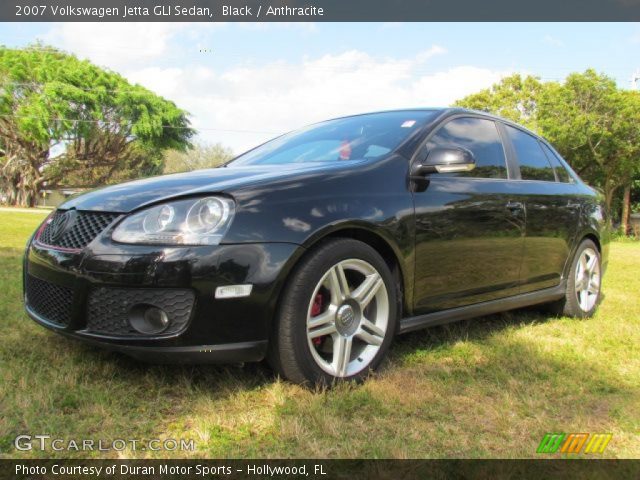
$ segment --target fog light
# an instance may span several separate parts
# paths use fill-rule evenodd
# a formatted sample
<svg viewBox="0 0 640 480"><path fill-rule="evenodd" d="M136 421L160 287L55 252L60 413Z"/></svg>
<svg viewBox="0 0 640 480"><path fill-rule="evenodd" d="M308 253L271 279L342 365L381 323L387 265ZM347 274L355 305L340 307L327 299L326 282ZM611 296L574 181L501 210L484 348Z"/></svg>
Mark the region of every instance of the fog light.
<svg viewBox="0 0 640 480"><path fill-rule="evenodd" d="M169 319L165 311L157 307L149 305L136 305L131 309L129 317L129 322L134 329L143 334L151 335L160 333L167 329L169 325Z"/></svg>

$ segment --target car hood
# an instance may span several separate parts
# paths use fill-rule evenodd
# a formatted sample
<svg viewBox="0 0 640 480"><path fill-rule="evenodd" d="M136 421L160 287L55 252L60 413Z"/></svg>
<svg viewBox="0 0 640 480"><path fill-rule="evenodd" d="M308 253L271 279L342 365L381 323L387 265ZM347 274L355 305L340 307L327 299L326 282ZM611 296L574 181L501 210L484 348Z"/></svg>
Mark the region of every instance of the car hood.
<svg viewBox="0 0 640 480"><path fill-rule="evenodd" d="M231 193L235 190L252 185L262 184L302 174L317 174L352 167L352 161L347 165L343 163L274 165L243 167L224 167L192 171L187 173L167 175L133 181L89 191L73 197L62 204L59 208L124 213L161 201L184 196L213 193Z"/></svg>

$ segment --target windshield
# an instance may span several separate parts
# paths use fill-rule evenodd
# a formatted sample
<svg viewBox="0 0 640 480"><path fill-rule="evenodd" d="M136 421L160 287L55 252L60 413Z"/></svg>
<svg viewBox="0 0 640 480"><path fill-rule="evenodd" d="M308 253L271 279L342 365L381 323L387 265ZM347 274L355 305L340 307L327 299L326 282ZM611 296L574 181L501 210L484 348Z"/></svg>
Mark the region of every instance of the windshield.
<svg viewBox="0 0 640 480"><path fill-rule="evenodd" d="M426 124L438 112L433 110L422 110L418 111L403 111L368 114L326 121L284 135L266 143L240 156L229 164L233 166L348 161L379 158L391 152L413 133Z"/></svg>

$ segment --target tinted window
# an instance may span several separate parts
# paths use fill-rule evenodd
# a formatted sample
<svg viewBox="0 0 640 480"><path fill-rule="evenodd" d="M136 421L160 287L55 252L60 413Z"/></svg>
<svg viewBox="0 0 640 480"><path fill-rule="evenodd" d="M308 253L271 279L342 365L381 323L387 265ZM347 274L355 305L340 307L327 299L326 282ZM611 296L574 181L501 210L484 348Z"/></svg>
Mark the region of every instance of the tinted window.
<svg viewBox="0 0 640 480"><path fill-rule="evenodd" d="M317 162L327 162L372 159L386 155L395 149L412 134L421 128L439 112L431 110L417 110L376 113L331 120L310 126L284 135L262 145L242 155L231 163L235 166L242 165L283 164Z"/></svg>
<svg viewBox="0 0 640 480"><path fill-rule="evenodd" d="M507 178L507 171L504 151L496 125L493 121L475 118L458 118L447 123L443 126L431 137L425 146L429 150L436 147L461 146L469 150L474 154L476 161L476 167L472 171L447 175L489 178Z"/></svg>
<svg viewBox="0 0 640 480"><path fill-rule="evenodd" d="M508 134L512 141L520 167L521 177L524 180L534 180L555 181L555 176L552 168L537 139L521 130L506 125Z"/></svg>
<svg viewBox="0 0 640 480"><path fill-rule="evenodd" d="M565 183L571 183L572 180L568 172L557 156L557 154L546 145L542 143L542 146L556 173L558 181Z"/></svg>

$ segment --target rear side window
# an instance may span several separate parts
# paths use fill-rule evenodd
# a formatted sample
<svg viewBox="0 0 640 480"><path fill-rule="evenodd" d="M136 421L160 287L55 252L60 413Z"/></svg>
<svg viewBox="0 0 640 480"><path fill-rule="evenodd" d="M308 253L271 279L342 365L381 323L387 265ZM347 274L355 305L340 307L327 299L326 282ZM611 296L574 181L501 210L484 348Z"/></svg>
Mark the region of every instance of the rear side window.
<svg viewBox="0 0 640 480"><path fill-rule="evenodd" d="M475 118L458 118L450 121L438 129L426 144L428 150L438 147L460 146L469 150L475 155L476 167L471 171L442 175L484 178L507 178L506 160L504 151L495 122L490 120Z"/></svg>
<svg viewBox="0 0 640 480"><path fill-rule="evenodd" d="M508 134L512 142L520 167L521 179L528 180L556 181L554 171L539 143L537 139L519 129L506 125L505 126Z"/></svg>
<svg viewBox="0 0 640 480"><path fill-rule="evenodd" d="M542 146L545 152L555 171L558 181L564 183L571 183L572 179L569 174L565 167L561 162L558 157L556 153L551 150L547 145L543 143Z"/></svg>

